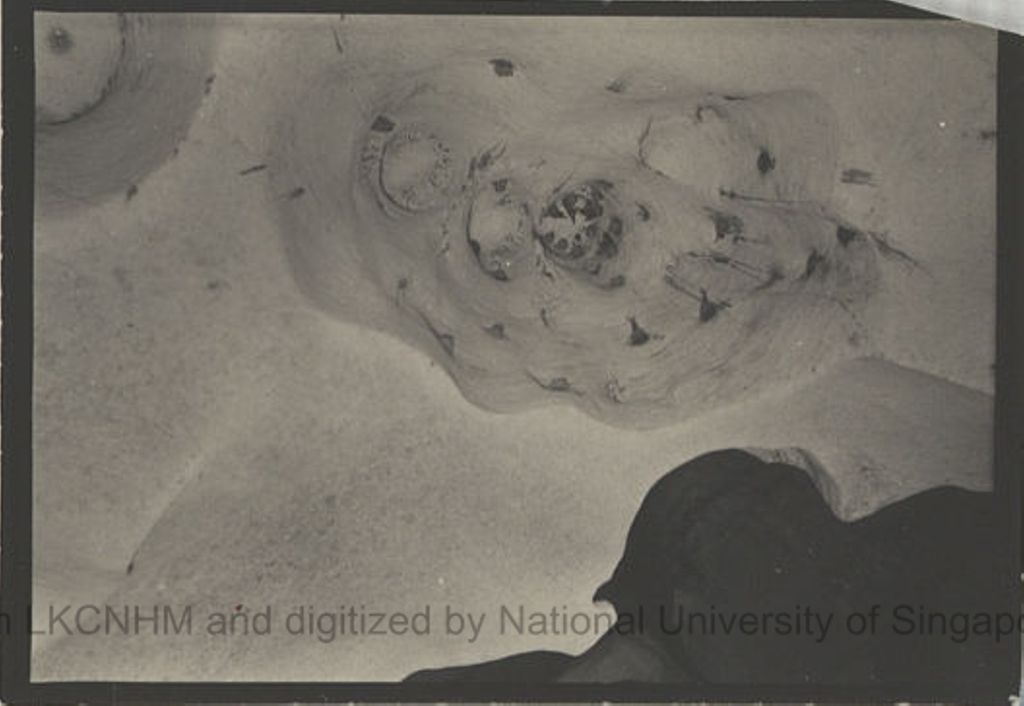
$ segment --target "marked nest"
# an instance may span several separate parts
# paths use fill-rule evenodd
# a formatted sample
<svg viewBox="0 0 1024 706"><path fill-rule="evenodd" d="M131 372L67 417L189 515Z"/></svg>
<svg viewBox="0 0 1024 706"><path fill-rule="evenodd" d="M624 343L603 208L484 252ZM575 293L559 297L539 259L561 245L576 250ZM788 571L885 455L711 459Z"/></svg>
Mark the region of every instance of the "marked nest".
<svg viewBox="0 0 1024 706"><path fill-rule="evenodd" d="M838 128L834 114L818 96L799 90L741 97L694 91L646 96L597 85L585 99L565 103L542 68L503 57L456 60L414 73L389 76L365 70L330 70L281 121L270 161L275 193L302 196L276 199L298 281L315 301L337 317L389 331L430 354L447 370L468 399L491 410L514 410L554 401L566 401L611 424L640 428L670 423L843 358L864 354L868 340L857 314L879 283L872 240L832 214L828 205L837 175Z"/></svg>
<svg viewBox="0 0 1024 706"><path fill-rule="evenodd" d="M36 199L41 215L86 205L94 205L115 194L134 195L137 183L172 155L190 127L193 116L209 86L215 38L213 22L204 16L127 14L43 13L36 15L35 32L36 78Z"/></svg>

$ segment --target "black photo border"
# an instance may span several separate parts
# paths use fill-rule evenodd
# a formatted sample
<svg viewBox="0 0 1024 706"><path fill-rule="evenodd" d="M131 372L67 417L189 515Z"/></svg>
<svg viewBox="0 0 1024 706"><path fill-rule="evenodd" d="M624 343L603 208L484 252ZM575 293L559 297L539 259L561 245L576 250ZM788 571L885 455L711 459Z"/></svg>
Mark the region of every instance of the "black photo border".
<svg viewBox="0 0 1024 706"><path fill-rule="evenodd" d="M881 0L747 0L690 2L630 0L110 0L7 0L3 5L2 284L2 426L2 505L0 509L0 612L9 617L9 628L0 638L0 698L4 703L223 702L462 702L466 701L609 702L713 701L864 702L918 701L1004 704L1020 690L1020 634L1006 641L1004 681L958 693L926 683L853 688L822 687L620 684L606 685L230 682L31 682L32 547L33 195L34 92L33 15L35 11L412 14L487 15L842 18L942 20L942 16ZM1005 569L1005 608L1016 612L1021 604L1020 474L1024 461L1024 177L1024 37L1000 31L998 43L997 266L996 374L994 459L995 491L1002 502L1006 544L991 548L993 560Z"/></svg>

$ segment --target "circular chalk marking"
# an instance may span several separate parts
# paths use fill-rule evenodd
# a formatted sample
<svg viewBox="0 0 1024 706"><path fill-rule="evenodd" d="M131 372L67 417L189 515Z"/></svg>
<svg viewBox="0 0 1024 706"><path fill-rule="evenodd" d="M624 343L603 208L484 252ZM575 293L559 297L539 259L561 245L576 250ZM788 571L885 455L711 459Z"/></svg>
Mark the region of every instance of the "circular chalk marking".
<svg viewBox="0 0 1024 706"><path fill-rule="evenodd" d="M112 13L36 13L35 20L36 88L35 185L37 212L41 217L96 204L118 194L127 201L138 192L138 183L172 155L186 135L206 91L215 41L215 21L204 15Z"/></svg>
<svg viewBox="0 0 1024 706"><path fill-rule="evenodd" d="M384 193L393 204L407 211L420 211L428 209L441 202L453 180L451 150L449 146L432 133L416 129L400 131L385 145L380 166L380 184Z"/></svg>
<svg viewBox="0 0 1024 706"><path fill-rule="evenodd" d="M594 179L573 185L558 193L546 205L537 224L538 239L553 263L566 270L592 276L600 275L605 265L615 261L623 251L624 219L612 195L613 185L606 180ZM593 280L594 285L616 288L618 280Z"/></svg>
<svg viewBox="0 0 1024 706"><path fill-rule="evenodd" d="M87 112L102 101L110 90L124 52L125 39L123 21L116 15L68 14L37 17L35 28L36 91L36 118L39 123L52 124L70 121Z"/></svg>
<svg viewBox="0 0 1024 706"><path fill-rule="evenodd" d="M529 264L529 259L533 251L529 208L515 188L506 177L491 182L479 192L470 207L467 231L467 240L480 267L486 274L498 281L508 281L520 275Z"/></svg>

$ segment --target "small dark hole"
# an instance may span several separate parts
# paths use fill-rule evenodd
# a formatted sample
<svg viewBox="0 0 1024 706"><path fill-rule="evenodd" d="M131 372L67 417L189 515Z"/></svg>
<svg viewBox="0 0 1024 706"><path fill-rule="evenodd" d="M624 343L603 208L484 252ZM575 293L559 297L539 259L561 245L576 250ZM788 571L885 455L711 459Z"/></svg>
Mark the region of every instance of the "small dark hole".
<svg viewBox="0 0 1024 706"><path fill-rule="evenodd" d="M567 378L563 377L557 377L550 380L550 381L545 387L549 390L559 392L567 392L571 390L571 385Z"/></svg>
<svg viewBox="0 0 1024 706"><path fill-rule="evenodd" d="M859 236L856 230L841 225L837 227L836 234L837 239L841 245L845 247L851 242Z"/></svg>
<svg viewBox="0 0 1024 706"><path fill-rule="evenodd" d="M804 274L804 278L810 277L818 268L823 262L825 258L821 253L816 250L812 250L806 261Z"/></svg>
<svg viewBox="0 0 1024 706"><path fill-rule="evenodd" d="M61 26L52 28L47 37L47 43L49 50L55 54L66 54L71 50L74 44L73 40L69 32Z"/></svg>
<svg viewBox="0 0 1024 706"><path fill-rule="evenodd" d="M707 292L701 289L701 298L699 308L699 320L703 323L709 322L718 314L720 310L729 305L725 302L714 302L707 296Z"/></svg>
<svg viewBox="0 0 1024 706"><path fill-rule="evenodd" d="M744 231L744 224L741 218L735 215L725 213L717 211L710 211L710 215L714 223L715 231L715 239L718 240L728 236L740 236Z"/></svg>
<svg viewBox="0 0 1024 706"><path fill-rule="evenodd" d="M619 78L606 85L605 88L608 91L614 93L623 93L626 89L626 82L621 78Z"/></svg>
<svg viewBox="0 0 1024 706"><path fill-rule="evenodd" d="M760 173L764 175L772 171L775 167L776 163L775 159L767 149L762 148L760 151L757 162L757 167Z"/></svg>
<svg viewBox="0 0 1024 706"><path fill-rule="evenodd" d="M631 317L628 319L631 329L629 340L629 345L634 346L639 346L645 344L650 340L650 336L637 322L635 318Z"/></svg>
<svg viewBox="0 0 1024 706"><path fill-rule="evenodd" d="M371 130L378 132L389 132L393 130L395 126L394 122L384 115L379 115L374 121L371 126Z"/></svg>
<svg viewBox="0 0 1024 706"><path fill-rule="evenodd" d="M489 61L496 75L500 77L509 77L514 75L514 66L512 62L503 58L496 58Z"/></svg>

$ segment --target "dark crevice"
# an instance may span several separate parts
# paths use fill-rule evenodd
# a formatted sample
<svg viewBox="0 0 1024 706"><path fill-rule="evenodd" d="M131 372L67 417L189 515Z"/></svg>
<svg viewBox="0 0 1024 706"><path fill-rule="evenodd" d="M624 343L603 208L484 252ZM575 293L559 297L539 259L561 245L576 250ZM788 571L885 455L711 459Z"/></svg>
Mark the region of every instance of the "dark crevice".
<svg viewBox="0 0 1024 706"><path fill-rule="evenodd" d="M371 126L371 130L378 132L384 132L384 133L392 131L395 127L395 123L385 115L380 115L376 117Z"/></svg>
<svg viewBox="0 0 1024 706"><path fill-rule="evenodd" d="M841 225L839 225L836 230L836 237L839 243L844 247L848 246L849 244L860 236L859 232L854 229Z"/></svg>
<svg viewBox="0 0 1024 706"><path fill-rule="evenodd" d="M496 339L503 340L507 338L504 325L500 322L497 322L484 328L484 331Z"/></svg>
<svg viewBox="0 0 1024 706"><path fill-rule="evenodd" d="M538 386L547 391L563 393L569 392L579 394L572 386L570 382L566 377L562 376L555 377L545 381L528 372L527 374Z"/></svg>
<svg viewBox="0 0 1024 706"><path fill-rule="evenodd" d="M874 176L871 172L855 168L843 170L840 179L842 183L860 185L874 185Z"/></svg>
<svg viewBox="0 0 1024 706"><path fill-rule="evenodd" d="M510 60L502 58L496 58L489 61L496 75L500 77L510 77L514 75L515 66Z"/></svg>
<svg viewBox="0 0 1024 706"><path fill-rule="evenodd" d="M706 210L714 223L715 231L715 239L719 240L729 236L734 237L742 235L744 231L744 221L738 216L711 209Z"/></svg>
<svg viewBox="0 0 1024 706"><path fill-rule="evenodd" d="M638 323L634 317L630 317L627 319L630 326L630 334L628 342L630 346L639 346L648 342L651 337Z"/></svg>
<svg viewBox="0 0 1024 706"><path fill-rule="evenodd" d="M606 85L605 89L610 92L618 94L624 93L627 87L626 81L622 78L618 78Z"/></svg>
<svg viewBox="0 0 1024 706"><path fill-rule="evenodd" d="M721 310L730 306L729 302L723 301L714 301L710 299L705 289L700 289L701 295L699 307L699 320L703 323L711 321Z"/></svg>
<svg viewBox="0 0 1024 706"><path fill-rule="evenodd" d="M806 279L812 276L825 261L825 256L817 250L812 250L807 257L803 274L802 279Z"/></svg>
<svg viewBox="0 0 1024 706"><path fill-rule="evenodd" d="M891 244L885 235L880 233L870 232L871 239L875 244L880 254L888 259L900 260L905 264L915 267L920 267L920 263L907 252Z"/></svg>

